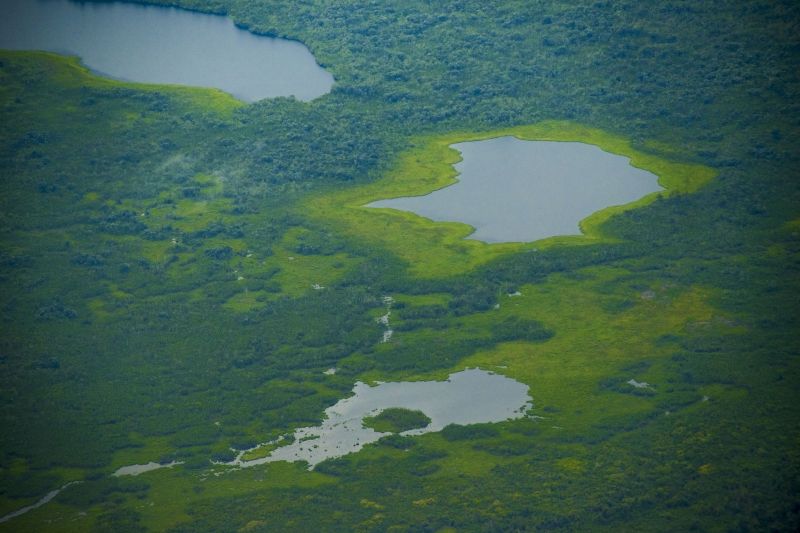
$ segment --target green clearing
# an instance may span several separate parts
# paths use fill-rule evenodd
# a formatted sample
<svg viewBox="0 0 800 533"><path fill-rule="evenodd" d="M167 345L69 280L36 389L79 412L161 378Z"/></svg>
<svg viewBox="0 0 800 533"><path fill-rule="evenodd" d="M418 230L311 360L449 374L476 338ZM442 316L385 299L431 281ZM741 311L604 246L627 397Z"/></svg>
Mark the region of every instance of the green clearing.
<svg viewBox="0 0 800 533"><path fill-rule="evenodd" d="M0 416L0 514L20 509L70 481L81 480L44 506L0 525L0 531L407 531L622 530L795 531L800 523L799 328L800 218L797 35L800 8L792 2L639 3L635 2L421 2L252 2L177 0L169 4L228 15L247 28L302 40L338 80L331 94L306 104L284 97L244 105L220 91L124 83L92 76L77 60L44 53L0 51ZM667 191L584 219L582 236L524 244L492 245L463 240L467 227L360 207L374 199L428 192L453 182L451 143L500 135L593 143L659 175ZM246 460L264 456L295 428L319 424L325 410L350 394L356 382L440 379L475 365L528 384L534 405L525 419L455 427L415 437L389 435L353 454L316 465L276 462L241 470L218 464L247 449ZM119 467L153 461L184 463L132 477L109 477ZM387 314L393 337L383 343L386 326L376 319Z"/></svg>

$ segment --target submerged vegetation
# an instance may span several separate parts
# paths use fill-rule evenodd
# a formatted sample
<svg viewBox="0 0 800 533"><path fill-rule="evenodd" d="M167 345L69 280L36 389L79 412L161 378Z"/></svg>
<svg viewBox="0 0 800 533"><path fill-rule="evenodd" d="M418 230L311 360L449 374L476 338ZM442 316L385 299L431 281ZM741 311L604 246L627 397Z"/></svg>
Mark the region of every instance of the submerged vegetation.
<svg viewBox="0 0 800 533"><path fill-rule="evenodd" d="M0 402L0 516L14 512L75 480L48 504L0 524L0 531L465 530L690 530L795 530L800 522L798 311L800 225L797 3L773 1L692 3L474 1L298 2L171 0L167 4L228 15L257 32L300 39L338 80L331 93L308 104L281 97L246 105L219 91L122 83L91 75L73 58L34 52L0 52L0 320ZM464 241L468 227L361 208L369 200L436 189L452 180L453 142L511 134L528 139L582 140L623 155L659 175L668 192L644 199L631 209L602 211L583 222L585 236L514 245ZM494 424L455 426L421 436L390 435L354 454L324 461L309 472L302 463L275 462L242 470L216 463L320 421L325 409L349 394L356 382L438 379L469 366L501 373L529 385L534 406L525 417ZM180 464L134 476L111 477L119 467L154 462Z"/></svg>

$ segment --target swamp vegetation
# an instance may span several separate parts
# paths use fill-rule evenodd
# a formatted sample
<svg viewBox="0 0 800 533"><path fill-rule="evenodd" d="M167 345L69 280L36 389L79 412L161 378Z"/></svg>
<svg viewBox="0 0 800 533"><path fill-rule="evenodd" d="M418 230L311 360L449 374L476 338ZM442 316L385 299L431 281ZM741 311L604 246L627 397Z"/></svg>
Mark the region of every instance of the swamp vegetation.
<svg viewBox="0 0 800 533"><path fill-rule="evenodd" d="M800 369L798 355L800 260L800 32L800 5L791 1L638 2L482 1L171 0L159 3L225 15L257 33L300 40L337 80L330 93L307 103L282 97L245 104L218 90L114 82L91 74L74 58L39 52L0 51L0 417L0 517L20 509L65 486L49 503L0 524L0 531L223 531L796 530L800 524ZM583 221L584 236L521 244L493 244L464 240L471 228L362 207L371 200L438 189L453 180L454 142L513 134L522 139L588 141L659 175L666 191L627 208L602 211ZM356 452L315 465L278 461L242 470L224 465L245 449L253 460L272 451L254 446L320 423L324 412L362 382L442 379L467 367L493 371L528 385L534 405L524 417L497 423L456 425L419 436L390 435ZM134 476L112 476L120 467L154 462L179 464Z"/></svg>

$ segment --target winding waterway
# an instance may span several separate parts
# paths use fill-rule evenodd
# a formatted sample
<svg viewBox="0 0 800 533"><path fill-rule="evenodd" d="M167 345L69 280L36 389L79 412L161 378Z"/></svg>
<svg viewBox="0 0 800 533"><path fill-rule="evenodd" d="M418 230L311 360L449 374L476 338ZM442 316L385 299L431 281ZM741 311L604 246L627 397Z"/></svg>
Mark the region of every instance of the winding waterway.
<svg viewBox="0 0 800 533"><path fill-rule="evenodd" d="M237 27L227 17L197 13L181 9L113 2L77 2L66 0L4 0L0 27L0 48L19 50L41 50L79 56L84 64L95 72L112 78L136 82L178 84L221 89L244 101L254 101L269 97L292 96L304 101L312 100L330 91L334 80L332 75L319 66L308 48L299 42L259 36Z"/></svg>
<svg viewBox="0 0 800 533"><path fill-rule="evenodd" d="M48 503L56 497L61 492L72 485L82 483L82 481L72 481L57 489L51 491L44 496L35 503L22 508L1 517L0 518L0 523L6 522L12 519L27 513Z"/></svg>
<svg viewBox="0 0 800 533"><path fill-rule="evenodd" d="M457 183L426 195L383 200L371 203L369 207L394 209L412 212L432 220L463 222L476 229L468 238L489 242L528 242L555 236L580 234L579 221L606 207L627 204L662 189L655 174L632 166L628 158L603 151L597 146L575 142L528 141L507 136L487 140L459 143L451 146L461 152L463 159L454 166L459 175Z"/></svg>

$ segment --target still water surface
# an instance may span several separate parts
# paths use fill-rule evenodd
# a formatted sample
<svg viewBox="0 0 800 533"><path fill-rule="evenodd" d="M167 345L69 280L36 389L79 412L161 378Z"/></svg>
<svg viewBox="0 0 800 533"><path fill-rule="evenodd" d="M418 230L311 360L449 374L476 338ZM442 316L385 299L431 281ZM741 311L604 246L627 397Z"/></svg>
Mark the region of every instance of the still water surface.
<svg viewBox="0 0 800 533"><path fill-rule="evenodd" d="M79 56L84 64L95 72L117 79L149 83L166 83L219 88L245 101L255 101L263 98L292 95L301 100L308 101L329 92L333 83L333 77L318 65L309 50L300 42L258 36L238 28L226 17L202 14L180 9L119 3L82 3L65 0L4 0L2 4L3 15L0 19L0 48L22 50L42 50Z"/></svg>
<svg viewBox="0 0 800 533"><path fill-rule="evenodd" d="M415 435L438 431L450 424L462 425L500 421L522 417L531 406L528 386L507 377L478 369L470 369L449 375L447 381L386 382L371 386L358 381L353 390L354 395L340 401L326 410L326 417L320 426L300 428L294 432L295 442L278 448L267 457L250 461L237 460L233 464L245 467L276 461L307 461L311 467L326 459L341 456L358 451L365 445L388 435L363 426L363 419L392 406L422 411L432 420L427 427L404 432L400 435Z"/></svg>
<svg viewBox="0 0 800 533"><path fill-rule="evenodd" d="M120 467L111 475L115 477L126 476L137 476L143 473L164 468L171 468L184 462L173 461L172 462L166 463L151 462L144 464L136 464Z"/></svg>
<svg viewBox="0 0 800 533"><path fill-rule="evenodd" d="M461 152L463 159L454 166L459 175L457 183L424 196L399 198L372 202L368 207L383 207L412 212L436 221L456 221L471 225L476 230L468 238L489 242L527 242L554 236L580 234L579 221L597 211L610 206L625 204L662 189L658 184L658 176L631 166L628 158L608 153L593 145L575 142L525 141L512 137L500 137L488 140L459 143L451 146Z"/></svg>

